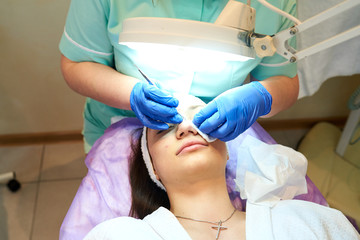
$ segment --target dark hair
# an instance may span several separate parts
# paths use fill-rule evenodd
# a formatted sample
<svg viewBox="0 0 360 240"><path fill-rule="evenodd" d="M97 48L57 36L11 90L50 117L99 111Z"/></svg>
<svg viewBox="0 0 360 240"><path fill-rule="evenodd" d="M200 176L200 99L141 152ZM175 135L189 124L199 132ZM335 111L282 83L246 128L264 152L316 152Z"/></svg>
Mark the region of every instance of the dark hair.
<svg viewBox="0 0 360 240"><path fill-rule="evenodd" d="M150 214L156 210L161 206L170 209L170 204L169 199L166 192L157 186L151 179L143 159L141 148L141 134L139 140L133 140L131 146L132 151L130 155L129 164L130 172L129 172L131 191L132 200L131 207L129 215L133 217L137 217L141 219ZM132 136L138 135L140 134L132 134Z"/></svg>

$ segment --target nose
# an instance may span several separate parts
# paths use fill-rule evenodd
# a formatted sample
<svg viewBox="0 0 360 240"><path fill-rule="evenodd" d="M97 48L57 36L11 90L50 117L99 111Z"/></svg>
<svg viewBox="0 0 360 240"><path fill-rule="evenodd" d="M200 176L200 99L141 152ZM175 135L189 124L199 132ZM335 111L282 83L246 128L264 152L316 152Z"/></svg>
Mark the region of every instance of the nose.
<svg viewBox="0 0 360 240"><path fill-rule="evenodd" d="M178 125L176 133L176 137L178 138L182 138L188 135L189 134L197 135L198 133L195 128L194 128L191 120L184 120L183 122Z"/></svg>

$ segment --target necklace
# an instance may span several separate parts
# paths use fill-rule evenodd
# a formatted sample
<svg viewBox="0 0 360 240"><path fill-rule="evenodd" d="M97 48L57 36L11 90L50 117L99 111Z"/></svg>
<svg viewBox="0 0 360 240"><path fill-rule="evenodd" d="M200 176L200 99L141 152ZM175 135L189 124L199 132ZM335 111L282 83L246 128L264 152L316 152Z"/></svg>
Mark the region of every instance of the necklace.
<svg viewBox="0 0 360 240"><path fill-rule="evenodd" d="M219 238L220 232L221 230L225 230L228 228L224 226L221 225L226 222L233 216L236 211L236 208L234 208L234 210L231 214L227 219L223 221L221 220L217 222L203 220L199 220L191 218L180 216L176 216L174 217L180 218L186 220L194 221L197 222L208 223L217 226L211 226L211 228L217 230L216 240L220 239Z"/></svg>

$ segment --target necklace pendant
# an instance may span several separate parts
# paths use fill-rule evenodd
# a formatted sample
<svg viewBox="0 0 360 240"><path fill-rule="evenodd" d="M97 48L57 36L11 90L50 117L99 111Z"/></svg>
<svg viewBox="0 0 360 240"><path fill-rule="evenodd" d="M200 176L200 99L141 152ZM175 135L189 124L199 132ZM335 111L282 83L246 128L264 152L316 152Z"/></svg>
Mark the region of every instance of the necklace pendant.
<svg viewBox="0 0 360 240"><path fill-rule="evenodd" d="M217 230L216 240L218 240L219 239L220 231L228 229L227 227L223 226L222 227L222 223L226 222L235 214L236 210L236 208L234 208L234 210L230 216L225 220L223 221L215 222L203 220L199 220L187 217L180 216L176 216L175 214L175 217L187 220L198 222L210 224L214 224L211 227L211 228ZM216 225L215 227L214 225L215 223Z"/></svg>
<svg viewBox="0 0 360 240"><path fill-rule="evenodd" d="M221 230L225 230L228 228L224 226L222 226L222 221L219 221L217 224L217 226L212 226L213 229L217 229L217 231L216 240L218 240L220 233Z"/></svg>

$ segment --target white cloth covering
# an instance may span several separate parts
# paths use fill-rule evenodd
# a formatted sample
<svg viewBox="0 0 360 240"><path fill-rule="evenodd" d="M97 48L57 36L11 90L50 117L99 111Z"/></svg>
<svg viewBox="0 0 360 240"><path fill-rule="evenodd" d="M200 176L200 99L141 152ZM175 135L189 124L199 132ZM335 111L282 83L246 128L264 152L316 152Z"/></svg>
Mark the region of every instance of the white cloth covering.
<svg viewBox="0 0 360 240"><path fill-rule="evenodd" d="M300 153L288 147L279 144L269 145L251 136L247 136L239 148L238 155L237 171L235 181L240 193L242 199L247 199L249 202L260 205L272 206L281 200L292 199L298 195L307 193L307 184L305 179L307 168L307 159Z"/></svg>
<svg viewBox="0 0 360 240"><path fill-rule="evenodd" d="M117 240L121 239L142 240L159 240L163 239L170 240L191 240L191 238L173 214L168 210L162 207L161 206L158 210L147 216L142 220L136 219L129 217L120 217L109 220L98 225L88 233L84 240Z"/></svg>
<svg viewBox="0 0 360 240"><path fill-rule="evenodd" d="M298 200L281 200L290 199L299 194L306 192L305 176L307 163L303 155L289 148L279 145L268 145L250 136L243 141L241 154L243 155L238 162L246 169L238 172L236 182L241 192L242 196L247 198L246 215L246 240L277 240L298 239L315 240L322 239L333 240L344 239L351 240L360 239L359 235L355 229L340 211L326 207L310 202ZM143 239L152 240L164 239L173 240L187 240L191 238L173 214L165 208L161 208L141 220L128 217L121 217L106 221L98 225L86 235L85 240L94 240L128 239L137 240ZM246 166L242 162L249 162Z"/></svg>
<svg viewBox="0 0 360 240"><path fill-rule="evenodd" d="M320 240L318 239L335 240L345 239L348 240L355 240L360 239L359 235L355 229L343 214L337 210L310 202L298 200L286 200L278 202L275 206L271 208L267 206L247 203L246 218L246 240L285 240L289 239L294 240Z"/></svg>
<svg viewBox="0 0 360 240"><path fill-rule="evenodd" d="M277 144L272 145L266 144L251 136L247 136L244 140L240 148L238 154L243 156L238 158L238 169L235 181L239 189L242 198L247 199L246 210L246 239L256 240L275 239L360 239L359 235L354 228L346 218L340 211L319 205L311 202L296 200L291 200L296 196L302 194L307 193L307 187L305 178L307 167L307 160L301 153L287 147ZM248 159L244 162L242 159Z"/></svg>
<svg viewBox="0 0 360 240"><path fill-rule="evenodd" d="M312 95L318 90L323 82L332 77L341 76L347 76L360 73L360 38L359 36L333 47L310 56L299 61L298 66L298 71L300 83L300 89L299 98ZM297 41L298 49L301 50L358 25L360 22L360 4L358 6L334 17L321 24L307 30L299 34ZM334 6L339 3L345 0L329 0L323 1L305 0L297 1L298 13L298 17L302 22L317 14Z"/></svg>
<svg viewBox="0 0 360 240"><path fill-rule="evenodd" d="M272 208L264 206L247 205L246 222L246 239L249 240L304 240L317 240L321 239L332 240L346 239L347 240L355 240L360 238L356 231L343 214L339 211L310 202L297 200L287 200L281 201ZM168 210L162 207L141 220L128 217L120 217L109 220L98 225L88 233L84 240L117 240L121 239L142 240L190 240L191 238L173 214ZM257 208L254 212L254 207Z"/></svg>

